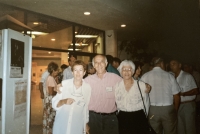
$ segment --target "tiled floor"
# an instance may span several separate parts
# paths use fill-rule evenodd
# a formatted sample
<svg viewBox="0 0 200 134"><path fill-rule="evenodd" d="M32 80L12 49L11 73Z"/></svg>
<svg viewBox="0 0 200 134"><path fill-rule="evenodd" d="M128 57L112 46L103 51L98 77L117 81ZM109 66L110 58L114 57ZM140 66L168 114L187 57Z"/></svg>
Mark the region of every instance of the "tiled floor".
<svg viewBox="0 0 200 134"><path fill-rule="evenodd" d="M40 99L40 93L38 89L38 87L34 86L32 86L31 97L31 119L30 134L42 134L42 114L43 108L42 99ZM197 119L197 134L200 134L200 116L198 116Z"/></svg>
<svg viewBox="0 0 200 134"><path fill-rule="evenodd" d="M40 93L38 89L38 86L37 88L35 84L33 87L32 85L31 96L31 119L30 134L42 134L42 115L43 113L42 114L43 108L42 99L40 99Z"/></svg>

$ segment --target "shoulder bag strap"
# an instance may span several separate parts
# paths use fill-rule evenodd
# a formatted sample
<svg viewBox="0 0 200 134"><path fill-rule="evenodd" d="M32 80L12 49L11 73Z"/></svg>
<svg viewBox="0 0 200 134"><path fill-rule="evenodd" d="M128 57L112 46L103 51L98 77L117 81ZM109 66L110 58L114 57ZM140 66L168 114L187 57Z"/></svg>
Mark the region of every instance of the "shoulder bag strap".
<svg viewBox="0 0 200 134"><path fill-rule="evenodd" d="M144 102L141 91L139 84L139 80L138 79L137 83L140 93L142 100L144 108L144 111L147 117L147 115L146 108L144 104Z"/></svg>

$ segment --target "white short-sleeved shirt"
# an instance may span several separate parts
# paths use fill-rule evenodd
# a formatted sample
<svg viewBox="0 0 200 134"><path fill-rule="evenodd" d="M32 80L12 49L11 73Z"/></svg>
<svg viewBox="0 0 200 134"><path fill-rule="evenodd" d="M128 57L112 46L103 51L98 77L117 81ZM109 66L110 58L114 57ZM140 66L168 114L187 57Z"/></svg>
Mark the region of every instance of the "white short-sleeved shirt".
<svg viewBox="0 0 200 134"><path fill-rule="evenodd" d="M144 109L144 107L141 96L137 82L135 79L133 85L129 91L126 91L124 83L124 81L122 81L116 84L115 88L114 86L115 92L115 98L118 110L131 112L136 111L143 109ZM139 84L143 98L146 110L148 115L149 104L149 100L148 95L149 94L145 93L146 87L145 83L141 81L139 81Z"/></svg>
<svg viewBox="0 0 200 134"><path fill-rule="evenodd" d="M90 100L91 93L91 89L90 85L84 82L84 79L82 85L82 86L77 89L75 89L75 87L73 83L73 79L70 79L62 81L61 93L56 95L52 100L52 107L56 110L56 114L54 123L53 132L55 134L82 134L85 129L85 125L89 122L89 115L88 104ZM75 100L71 105L62 105L61 107L57 107L58 102L63 99L67 99L65 98L71 98ZM83 94L80 96L74 96L73 93Z"/></svg>
<svg viewBox="0 0 200 134"><path fill-rule="evenodd" d="M41 82L43 83L43 91L45 96L46 94L46 90L45 87L46 89L45 83L46 85L46 80L49 75L49 73L47 69L42 75L40 81Z"/></svg>
<svg viewBox="0 0 200 134"><path fill-rule="evenodd" d="M72 73L71 66L70 66L64 70L63 73L63 80L70 79L74 77Z"/></svg>
<svg viewBox="0 0 200 134"><path fill-rule="evenodd" d="M181 89L181 92L186 92L191 90L197 88L197 86L194 79L192 75L188 73L181 70L180 73L176 79ZM194 95L190 96L181 96L181 102L194 100L196 96L197 95Z"/></svg>
<svg viewBox="0 0 200 134"><path fill-rule="evenodd" d="M159 67L154 67L152 70L146 73L142 76L141 81L142 81L149 84L151 87L151 92L149 93L150 99L150 104L154 106L165 106L172 105L173 103L173 95L177 94L180 92L180 88L173 75L163 70Z"/></svg>

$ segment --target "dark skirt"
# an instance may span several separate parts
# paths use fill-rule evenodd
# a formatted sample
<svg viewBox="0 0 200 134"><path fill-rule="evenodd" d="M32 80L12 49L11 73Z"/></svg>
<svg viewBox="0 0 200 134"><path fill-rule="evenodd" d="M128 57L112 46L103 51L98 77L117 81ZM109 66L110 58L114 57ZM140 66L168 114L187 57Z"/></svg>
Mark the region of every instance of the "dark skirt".
<svg viewBox="0 0 200 134"><path fill-rule="evenodd" d="M120 111L117 117L118 117L119 129L119 134L148 134L148 123L147 119L143 110L138 110L140 111L128 112Z"/></svg>

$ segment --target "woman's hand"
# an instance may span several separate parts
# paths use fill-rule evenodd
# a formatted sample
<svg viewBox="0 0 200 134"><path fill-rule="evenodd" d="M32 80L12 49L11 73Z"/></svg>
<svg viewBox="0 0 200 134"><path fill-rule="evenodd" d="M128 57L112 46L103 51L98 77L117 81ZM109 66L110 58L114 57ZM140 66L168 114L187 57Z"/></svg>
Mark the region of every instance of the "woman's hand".
<svg viewBox="0 0 200 134"><path fill-rule="evenodd" d="M66 98L68 99L64 99L64 104L71 105L75 100L71 98Z"/></svg>
<svg viewBox="0 0 200 134"><path fill-rule="evenodd" d="M151 91L151 86L149 84L145 83L146 87L146 88L145 92L148 93Z"/></svg>
<svg viewBox="0 0 200 134"><path fill-rule="evenodd" d="M75 100L71 98L67 98L67 99L60 100L57 105L57 107L59 107L65 104L67 105L71 105Z"/></svg>
<svg viewBox="0 0 200 134"><path fill-rule="evenodd" d="M60 84L58 84L56 88L56 92L60 94L61 93L60 88L61 87L63 86Z"/></svg>
<svg viewBox="0 0 200 134"><path fill-rule="evenodd" d="M90 127L88 126L88 122L86 125L86 134L89 134L89 131Z"/></svg>

